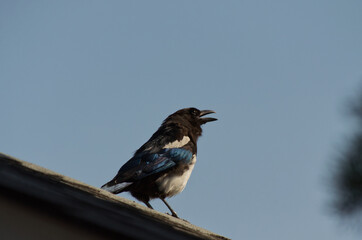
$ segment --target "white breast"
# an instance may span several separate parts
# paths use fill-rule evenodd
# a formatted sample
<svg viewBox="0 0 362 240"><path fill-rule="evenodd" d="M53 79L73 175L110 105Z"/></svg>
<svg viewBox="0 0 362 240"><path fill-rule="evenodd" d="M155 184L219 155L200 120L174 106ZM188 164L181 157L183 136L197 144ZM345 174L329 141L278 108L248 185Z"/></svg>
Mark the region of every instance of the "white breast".
<svg viewBox="0 0 362 240"><path fill-rule="evenodd" d="M173 196L181 192L182 192L186 185L190 176L196 162L196 155L193 155L192 159L189 165L188 164L189 168L182 174L168 174L163 176L156 180L157 185L159 186L159 190L169 197Z"/></svg>

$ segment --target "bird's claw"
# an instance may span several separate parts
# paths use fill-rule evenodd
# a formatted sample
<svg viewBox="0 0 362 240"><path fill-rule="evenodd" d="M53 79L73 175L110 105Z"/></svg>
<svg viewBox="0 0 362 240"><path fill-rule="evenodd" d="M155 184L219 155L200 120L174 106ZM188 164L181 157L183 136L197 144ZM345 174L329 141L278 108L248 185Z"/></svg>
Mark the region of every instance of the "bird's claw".
<svg viewBox="0 0 362 240"><path fill-rule="evenodd" d="M180 219L176 213L174 212L171 213L173 214L168 213L167 211L166 213L167 215L172 216L176 218Z"/></svg>

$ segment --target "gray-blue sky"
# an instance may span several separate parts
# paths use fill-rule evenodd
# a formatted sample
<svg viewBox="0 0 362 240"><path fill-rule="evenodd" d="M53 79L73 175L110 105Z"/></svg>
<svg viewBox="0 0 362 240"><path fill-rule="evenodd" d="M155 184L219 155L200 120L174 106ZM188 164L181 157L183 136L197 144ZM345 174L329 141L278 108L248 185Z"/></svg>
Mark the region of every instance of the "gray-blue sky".
<svg viewBox="0 0 362 240"><path fill-rule="evenodd" d="M345 100L355 94L362 76L362 1L338 1L334 0L276 1L15 1L0 2L0 103L2 114L0 121L0 151L40 165L98 187L109 180L140 145L149 138L166 116L180 108L194 106L203 109L214 109L219 120L204 126L204 135L199 142L198 162L184 192L169 201L180 216L195 224L234 239L357 239L357 235L346 232L327 211L328 195L324 178L331 159L337 151L350 123L343 115ZM157 199L153 204L158 210L167 211ZM133 198L125 193L122 197Z"/></svg>

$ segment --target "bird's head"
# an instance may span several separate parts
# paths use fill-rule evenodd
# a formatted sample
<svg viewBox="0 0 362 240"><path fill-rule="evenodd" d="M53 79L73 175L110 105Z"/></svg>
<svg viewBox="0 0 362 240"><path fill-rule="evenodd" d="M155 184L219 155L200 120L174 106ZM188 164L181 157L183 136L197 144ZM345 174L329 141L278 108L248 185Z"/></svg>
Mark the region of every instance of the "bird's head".
<svg viewBox="0 0 362 240"><path fill-rule="evenodd" d="M169 116L169 118L174 118L182 120L196 126L200 126L208 122L214 121L218 120L216 118L206 117L202 117L204 116L215 112L211 110L200 110L196 108L185 108L175 112L175 113Z"/></svg>
<svg viewBox="0 0 362 240"><path fill-rule="evenodd" d="M218 120L216 118L206 117L202 117L204 116L215 112L211 110L200 110L196 108L185 108L177 111L166 118L164 122L164 125L175 124L179 126L186 128L191 131L191 132L197 136L200 136L202 131L200 126L208 122L214 121Z"/></svg>

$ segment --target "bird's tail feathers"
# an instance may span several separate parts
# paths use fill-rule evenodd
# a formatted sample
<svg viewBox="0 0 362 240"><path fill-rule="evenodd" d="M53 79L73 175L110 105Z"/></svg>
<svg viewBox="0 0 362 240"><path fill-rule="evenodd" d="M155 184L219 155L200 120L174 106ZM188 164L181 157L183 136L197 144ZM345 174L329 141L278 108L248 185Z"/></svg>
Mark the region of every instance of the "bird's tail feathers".
<svg viewBox="0 0 362 240"><path fill-rule="evenodd" d="M132 184L133 183L129 182L115 183L114 181L110 181L101 187L102 189L112 193L117 194L123 191L124 191L125 188Z"/></svg>

